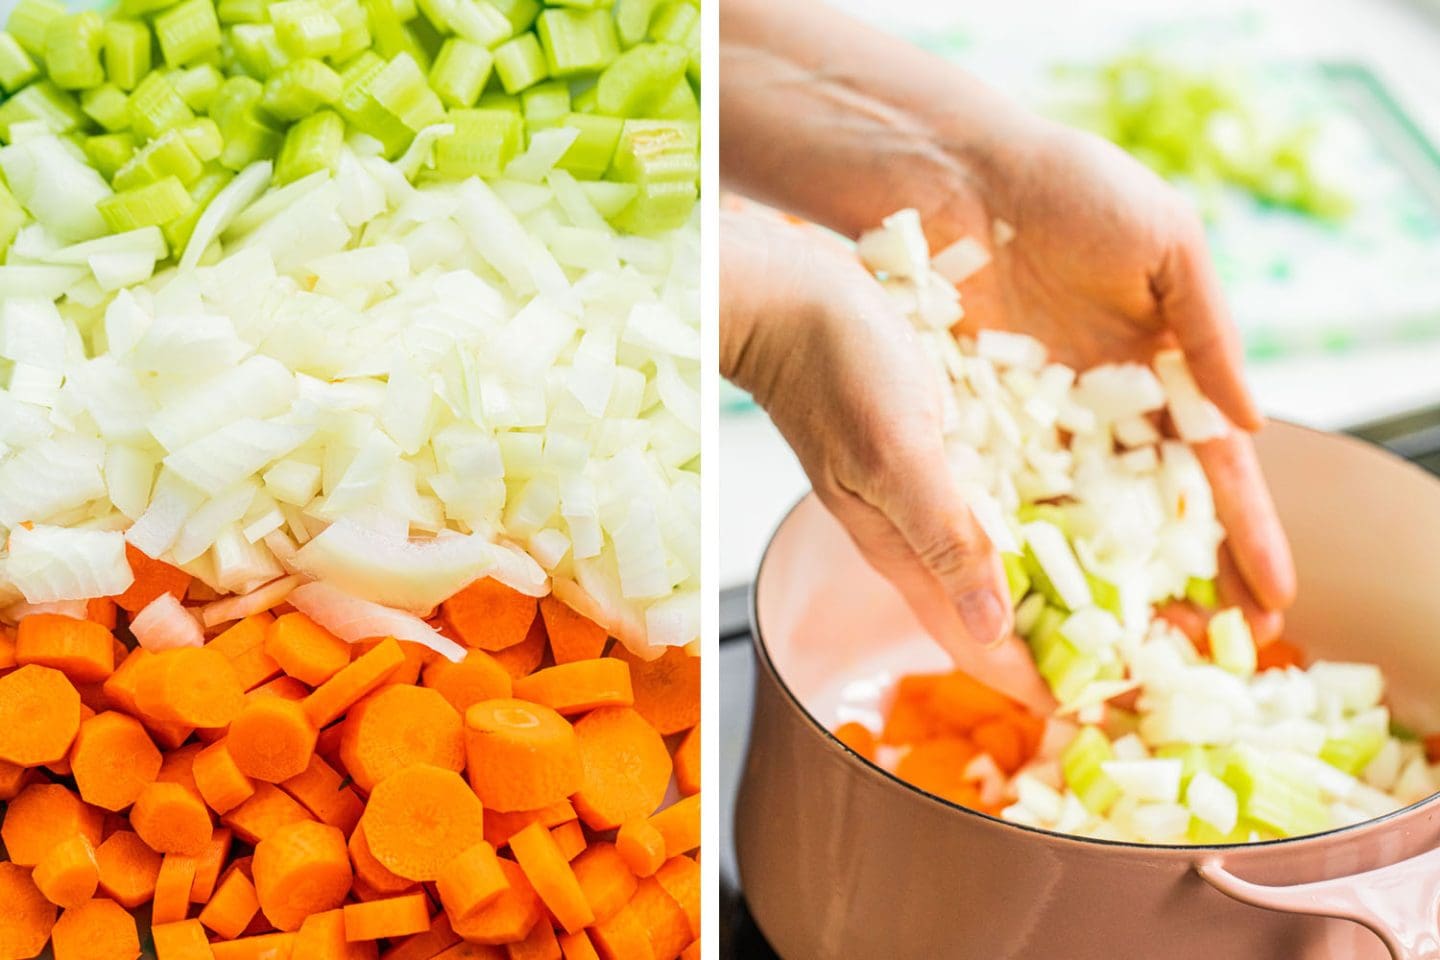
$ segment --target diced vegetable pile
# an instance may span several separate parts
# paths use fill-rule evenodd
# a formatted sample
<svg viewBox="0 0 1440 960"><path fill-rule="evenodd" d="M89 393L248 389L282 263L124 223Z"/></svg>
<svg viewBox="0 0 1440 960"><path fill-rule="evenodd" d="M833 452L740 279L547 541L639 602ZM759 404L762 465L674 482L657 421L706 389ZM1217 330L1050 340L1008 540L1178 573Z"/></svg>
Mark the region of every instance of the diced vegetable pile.
<svg viewBox="0 0 1440 960"><path fill-rule="evenodd" d="M301 586L284 602L235 621L209 639L138 629L148 611L178 606L197 581L131 550L138 576L124 594L88 603L88 619L39 612L0 632L0 839L0 958L34 958L50 943L55 960L135 960L142 947L136 914L146 911L157 960L413 960L698 957L699 913L699 660L676 648L645 662L553 596L537 601L489 578L476 581L446 600L432 623L462 654L454 660L393 636L348 644L303 611L330 611L323 583Z"/></svg>
<svg viewBox="0 0 1440 960"><path fill-rule="evenodd" d="M1228 429L1220 413L1201 395L1178 351L1162 352L1150 365L1105 365L1080 373L1048 360L1044 345L1027 336L991 331L958 338L948 328L961 316L953 285L985 264L984 248L966 239L931 260L917 215L903 210L860 241L860 256L896 296L935 359L947 406L945 433L953 471L979 521L1004 557L1017 624L1060 708L1043 721L963 673L904 676L892 694L881 731L849 719L835 733L853 749L929 792L1016 822L1092 837L1155 843L1243 842L1316 833L1380 816L1436 793L1440 771L1440 739L1421 740L1391 722L1380 669L1361 663L1315 662L1306 667L1299 649L1280 638L1258 647L1239 608L1217 608L1217 552L1223 538L1206 478L1189 446ZM1157 425L1165 414L1179 438L1165 439Z"/></svg>

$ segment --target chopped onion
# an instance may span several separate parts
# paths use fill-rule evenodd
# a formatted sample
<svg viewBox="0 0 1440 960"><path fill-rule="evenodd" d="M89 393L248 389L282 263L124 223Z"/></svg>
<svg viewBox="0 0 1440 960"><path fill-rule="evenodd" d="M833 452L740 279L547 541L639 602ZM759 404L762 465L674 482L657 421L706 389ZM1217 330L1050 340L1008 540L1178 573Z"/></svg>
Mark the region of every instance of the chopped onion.
<svg viewBox="0 0 1440 960"><path fill-rule="evenodd" d="M152 652L157 652L185 647L198 647L204 645L204 632L195 614L170 593L166 592L159 595L131 619L129 626L141 647Z"/></svg>
<svg viewBox="0 0 1440 960"><path fill-rule="evenodd" d="M208 628L268 611L286 601L292 591L308 580L304 575L293 574L272 581L245 594L228 597L207 604L201 608L201 616L204 627Z"/></svg>
<svg viewBox="0 0 1440 960"><path fill-rule="evenodd" d="M466 649L440 634L418 617L375 603L357 598L324 583L312 582L293 588L287 599L298 610L341 639L353 644L380 637L390 637L423 645L454 662L460 662L466 655Z"/></svg>
<svg viewBox="0 0 1440 960"><path fill-rule="evenodd" d="M123 533L37 525L30 528L19 526L10 533L9 558L6 567L7 577L30 603L86 599L116 595L125 591L134 580L125 555L125 542Z"/></svg>

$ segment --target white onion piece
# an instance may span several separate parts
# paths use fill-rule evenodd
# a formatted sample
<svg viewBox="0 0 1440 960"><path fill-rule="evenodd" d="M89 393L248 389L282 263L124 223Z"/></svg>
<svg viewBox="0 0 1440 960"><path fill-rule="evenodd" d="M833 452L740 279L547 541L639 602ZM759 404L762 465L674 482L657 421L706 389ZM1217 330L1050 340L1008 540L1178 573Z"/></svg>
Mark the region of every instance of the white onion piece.
<svg viewBox="0 0 1440 960"><path fill-rule="evenodd" d="M219 599L203 606L200 611L203 624L207 629L225 623L242 619L270 610L284 602L294 589L307 581L305 575L293 574L272 581L245 594Z"/></svg>
<svg viewBox="0 0 1440 960"><path fill-rule="evenodd" d="M380 637L388 637L422 644L454 662L461 662L467 654L465 648L441 635L418 617L375 603L354 597L326 584L314 582L299 586L290 592L288 600L295 608L341 639L353 644Z"/></svg>
<svg viewBox="0 0 1440 960"><path fill-rule="evenodd" d="M935 255L931 264L934 270L952 284L960 284L991 262L991 254L974 238L966 236L961 238ZM1002 247L1002 243L997 237L996 245Z"/></svg>
<svg viewBox="0 0 1440 960"><path fill-rule="evenodd" d="M11 532L7 576L30 603L69 600L84 600L123 593L133 582L133 576L125 556L125 541L122 533L37 525L32 528L18 527Z"/></svg>
<svg viewBox="0 0 1440 960"><path fill-rule="evenodd" d="M0 621L9 624L16 624L28 616L44 614L51 614L70 617L81 621L87 618L88 610L88 600L61 600L37 603L19 602L11 604L0 611Z"/></svg>
<svg viewBox="0 0 1440 960"><path fill-rule="evenodd" d="M169 592L162 594L152 601L131 619L129 626L141 647L151 652L157 652L185 647L198 647L204 645L204 632L194 613L186 607Z"/></svg>

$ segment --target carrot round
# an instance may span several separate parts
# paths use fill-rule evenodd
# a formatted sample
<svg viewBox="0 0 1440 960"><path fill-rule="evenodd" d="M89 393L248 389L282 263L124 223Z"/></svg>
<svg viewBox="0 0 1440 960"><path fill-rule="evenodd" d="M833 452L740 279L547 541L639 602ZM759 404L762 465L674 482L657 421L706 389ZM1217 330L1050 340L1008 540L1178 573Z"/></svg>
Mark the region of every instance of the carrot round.
<svg viewBox="0 0 1440 960"><path fill-rule="evenodd" d="M942 737L917 743L901 758L896 767L896 775L920 789L960 804L972 805L975 800L974 786L963 779L962 772L977 751L968 740L957 737Z"/></svg>
<svg viewBox="0 0 1440 960"><path fill-rule="evenodd" d="M362 884L382 896L387 896L405 892L414 886L415 882L392 872L375 858L368 845L363 828L357 826L349 836L348 847L357 884Z"/></svg>
<svg viewBox="0 0 1440 960"><path fill-rule="evenodd" d="M142 790L158 776L162 763L162 755L138 720L119 712L105 711L81 723L70 754L72 773L81 796L87 802L106 810L118 811L132 805Z"/></svg>
<svg viewBox="0 0 1440 960"><path fill-rule="evenodd" d="M156 960L211 960L213 954L203 928L197 919L153 925L151 931L155 946Z"/></svg>
<svg viewBox="0 0 1440 960"><path fill-rule="evenodd" d="M222 818L223 824L233 830L236 837L247 843L255 844L288 824L313 820L309 812L298 802L275 785L259 781L254 795Z"/></svg>
<svg viewBox="0 0 1440 960"><path fill-rule="evenodd" d="M514 679L518 679L531 673L540 665L544 658L548 644L542 620L537 617L533 622L529 631L521 642L492 653L492 658Z"/></svg>
<svg viewBox="0 0 1440 960"><path fill-rule="evenodd" d="M604 628L580 614L550 594L540 600L540 610L554 660L559 664L596 659L603 655L608 636Z"/></svg>
<svg viewBox="0 0 1440 960"><path fill-rule="evenodd" d="M463 723L460 714L437 692L428 688L395 684L383 687L351 708L344 721L340 752L344 767L358 787L367 793L387 777L419 762L459 773L465 766Z"/></svg>
<svg viewBox="0 0 1440 960"><path fill-rule="evenodd" d="M352 650L347 643L317 624L303 613L291 612L277 617L266 627L265 652L278 663L286 674L312 687L322 684L350 662Z"/></svg>
<svg viewBox="0 0 1440 960"><path fill-rule="evenodd" d="M26 958L38 956L49 939L56 921L57 907L40 892L33 881L30 870L15 863L0 861L0 904L4 905L0 913L0 957Z"/></svg>
<svg viewBox="0 0 1440 960"><path fill-rule="evenodd" d="M568 933L580 930L594 921L594 914L569 863L548 830L539 824L533 824L511 838L511 850L534 890L551 913Z"/></svg>
<svg viewBox="0 0 1440 960"><path fill-rule="evenodd" d="M998 717L983 722L970 731L970 738L980 752L988 754L1007 775L1013 774L1029 759L1024 736L1016 725L1005 717Z"/></svg>
<svg viewBox="0 0 1440 960"><path fill-rule="evenodd" d="M64 911L51 932L51 943L55 960L136 960L140 952L140 944L135 920L125 909L112 900L96 898Z"/></svg>
<svg viewBox="0 0 1440 960"><path fill-rule="evenodd" d="M318 732L301 704L280 697L250 696L230 725L226 746L238 769L248 777L264 782L279 783L304 772L313 756Z"/></svg>
<svg viewBox="0 0 1440 960"><path fill-rule="evenodd" d="M552 828L550 832L557 845L561 850L567 861L573 860L577 856L585 849L588 843L583 826L576 820L572 820Z"/></svg>
<svg viewBox="0 0 1440 960"><path fill-rule="evenodd" d="M470 916L463 918L451 918L453 928L464 940L479 944L497 945L522 940L535 924L543 921L544 911L540 900L521 868L516 863L503 859L499 861L507 882L507 889L488 905Z"/></svg>
<svg viewBox="0 0 1440 960"><path fill-rule="evenodd" d="M686 796L701 792L701 725L697 723L682 739L673 756L676 781L681 793Z"/></svg>
<svg viewBox="0 0 1440 960"><path fill-rule="evenodd" d="M369 850L379 862L396 875L415 881L434 881L451 857L483 839L482 803L456 772L425 764L416 764L392 775L379 783L371 793L361 824Z"/></svg>
<svg viewBox="0 0 1440 960"><path fill-rule="evenodd" d="M222 738L204 749L195 757L192 772L198 790L208 806L218 814L225 815L255 794L255 784L239 768L228 749L227 740Z"/></svg>
<svg viewBox="0 0 1440 960"><path fill-rule="evenodd" d="M649 816L662 803L671 777L672 761L659 733L634 708L612 707L594 710L577 722L574 729L580 745L584 771L583 782L572 799L581 818L593 830L612 829L628 821Z"/></svg>
<svg viewBox="0 0 1440 960"><path fill-rule="evenodd" d="M663 735L683 732L700 721L701 681L700 659L678 648L670 648L654 660L646 661L634 655L622 644L617 644L611 654L629 664L635 710Z"/></svg>
<svg viewBox="0 0 1440 960"><path fill-rule="evenodd" d="M562 951L563 960L599 960L599 956L585 931L580 931L574 934L562 934L557 938Z"/></svg>
<svg viewBox="0 0 1440 960"><path fill-rule="evenodd" d="M654 878L646 878L641 880L628 906L628 910L636 916L650 941L653 953L658 958L675 958L694 938L686 912Z"/></svg>
<svg viewBox="0 0 1440 960"><path fill-rule="evenodd" d="M437 692L458 711L463 712L476 703L492 699L509 699L512 695L512 678L496 659L483 651L471 649L459 664L442 658L425 665L422 674L423 685Z"/></svg>
<svg viewBox="0 0 1440 960"><path fill-rule="evenodd" d="M0 759L0 802L11 800L31 781L32 769Z"/></svg>
<svg viewBox="0 0 1440 960"><path fill-rule="evenodd" d="M162 862L162 855L154 851L134 831L118 830L105 839L96 849L96 859L99 890L103 895L132 910L152 900Z"/></svg>
<svg viewBox="0 0 1440 960"><path fill-rule="evenodd" d="M348 835L354 831L363 812L364 804L354 791L334 768L316 752L302 773L283 782L280 788L298 801L320 821L336 827Z"/></svg>
<svg viewBox="0 0 1440 960"><path fill-rule="evenodd" d="M506 945L506 953L508 960L561 960L562 954L555 931L551 924L542 920L532 926L529 933L521 940Z"/></svg>
<svg viewBox="0 0 1440 960"><path fill-rule="evenodd" d="M508 884L493 846L482 840L446 862L437 879L437 887L441 902L449 915L456 917L468 917L491 902L505 891Z"/></svg>
<svg viewBox="0 0 1440 960"><path fill-rule="evenodd" d="M702 878L701 871L697 862L685 856L678 856L668 859L655 874L655 879L686 913L690 926L691 938L696 939L700 937Z"/></svg>
<svg viewBox="0 0 1440 960"><path fill-rule="evenodd" d="M179 854L183 856L196 856L203 852L212 835L212 824L209 812L198 793L178 783L156 781L144 788L131 810L131 823L138 835L157 852Z"/></svg>
<svg viewBox="0 0 1440 960"><path fill-rule="evenodd" d="M248 693L257 696L274 696L293 701L303 701L311 691L304 683L288 675L282 675L256 687Z"/></svg>
<svg viewBox="0 0 1440 960"><path fill-rule="evenodd" d="M434 960L442 955L447 950L460 942L460 936L453 931L448 915L442 910L432 920L429 929L425 932L406 938L397 945L392 945L385 955L385 960Z"/></svg>
<svg viewBox="0 0 1440 960"><path fill-rule="evenodd" d="M168 564L150 557L127 543L126 548L126 557L134 578L127 590L114 598L116 605L129 613L138 613L164 593L170 593L178 600L184 600L192 580L191 575Z"/></svg>
<svg viewBox="0 0 1440 960"><path fill-rule="evenodd" d="M83 903L94 897L98 886L98 871L94 847L84 836L76 834L56 844L35 867L33 877L35 883L45 897L59 906L67 908Z"/></svg>
<svg viewBox="0 0 1440 960"><path fill-rule="evenodd" d="M1296 646L1282 639L1276 639L1257 648L1257 671L1262 671L1293 666L1304 668L1304 653Z"/></svg>
<svg viewBox="0 0 1440 960"><path fill-rule="evenodd" d="M249 936L226 942L213 942L211 946L214 960L293 960L296 934L288 933L269 933L253 936Z"/></svg>
<svg viewBox="0 0 1440 960"><path fill-rule="evenodd" d="M18 625L16 643L16 660L19 665L36 664L60 670L74 683L102 681L114 671L114 638L108 629L97 623L56 614L36 614L23 618Z"/></svg>
<svg viewBox="0 0 1440 960"><path fill-rule="evenodd" d="M864 758L873 761L875 757L876 745L876 739L873 732L862 724L853 721L840 724L834 731L834 736L854 752Z"/></svg>
<svg viewBox="0 0 1440 960"><path fill-rule="evenodd" d="M232 831L223 827L213 831L212 835L203 852L196 859L196 871L189 895L190 903L206 903L212 896L221 874L230 855L233 838Z"/></svg>
<svg viewBox="0 0 1440 960"><path fill-rule="evenodd" d="M346 940L351 942L370 941L414 935L430 929L430 918L426 894L417 892L396 897L376 900L361 904L350 904L342 908Z"/></svg>
<svg viewBox="0 0 1440 960"><path fill-rule="evenodd" d="M644 924L635 911L626 904L605 920L599 922L589 931L592 942L602 960L661 960L655 953Z"/></svg>
<svg viewBox="0 0 1440 960"><path fill-rule="evenodd" d="M206 646L226 657L231 663L244 689L249 691L282 673L279 664L264 651L269 624L274 620L270 613L261 613L242 619L212 639Z"/></svg>
<svg viewBox="0 0 1440 960"><path fill-rule="evenodd" d="M666 859L697 849L701 841L701 802L698 794L679 800L650 817L648 822L655 828L664 840Z"/></svg>
<svg viewBox="0 0 1440 960"><path fill-rule="evenodd" d="M36 782L26 787L7 807L0 832L9 860L26 867L34 867L58 844L75 835L83 836L94 846L100 843L103 821L101 812L83 802L71 791L62 785Z"/></svg>
<svg viewBox="0 0 1440 960"><path fill-rule="evenodd" d="M666 853L665 839L658 829L648 820L634 820L623 825L616 834L615 846L631 871L638 877L651 877L664 862Z"/></svg>
<svg viewBox="0 0 1440 960"><path fill-rule="evenodd" d="M384 683L388 674L405 662L405 653L393 638L387 638L368 651L360 655L314 691L304 702L304 708L312 723L317 729L325 727L342 715L354 704Z"/></svg>
<svg viewBox="0 0 1440 960"><path fill-rule="evenodd" d="M213 895L198 915L199 922L223 939L234 939L240 937L259 911L259 903L253 883L241 870L232 867L221 880Z"/></svg>
<svg viewBox="0 0 1440 960"><path fill-rule="evenodd" d="M297 931L306 916L340 907L350 890L353 877L344 837L337 828L310 821L285 826L257 844L252 865L254 883L261 908L267 919L279 930L289 932Z"/></svg>
<svg viewBox="0 0 1440 960"><path fill-rule="evenodd" d="M544 807L532 810L504 812L487 809L485 817L485 840L498 849L507 846L511 837L532 823L540 823L549 829L566 822L574 821L578 818L573 806L568 800L561 800Z"/></svg>
<svg viewBox="0 0 1440 960"><path fill-rule="evenodd" d="M575 859L572 868L584 894L598 921L604 921L621 909L633 895L637 886L637 879L613 843L594 843Z"/></svg>
<svg viewBox="0 0 1440 960"><path fill-rule="evenodd" d="M26 665L0 677L0 759L26 767L40 766L58 761L65 757L77 734L81 719L81 703L79 694L69 679L60 670L38 665Z"/></svg>
<svg viewBox="0 0 1440 960"><path fill-rule="evenodd" d="M530 810L545 807L569 796L580 786L584 775L579 742L573 726L551 708L516 699L484 701L471 707L466 714L466 741L469 777L472 787L487 807L502 811Z"/></svg>
<svg viewBox="0 0 1440 960"><path fill-rule="evenodd" d="M370 960L377 960L379 953L378 944L373 941L365 942L349 942L346 937L343 908L310 915L305 919L295 937L291 957L295 960Z"/></svg>
<svg viewBox="0 0 1440 960"><path fill-rule="evenodd" d="M168 854L164 857L157 880L152 908L152 920L156 923L169 923L182 921L187 918L191 890L194 882L197 864L195 857Z"/></svg>
<svg viewBox="0 0 1440 960"><path fill-rule="evenodd" d="M442 603L442 615L464 645L487 651L499 651L518 644L525 639L538 613L537 599L525 595L491 578L483 578L473 582Z"/></svg>
<svg viewBox="0 0 1440 960"><path fill-rule="evenodd" d="M155 653L141 664L135 690L136 707L145 716L163 722L183 724L194 727L224 727L233 720L245 703L244 688L231 661L211 646L176 648Z"/></svg>
<svg viewBox="0 0 1440 960"><path fill-rule="evenodd" d="M514 697L548 706L565 716L579 714L603 706L631 706L634 700L629 667L624 661L612 657L556 665L536 672L514 682Z"/></svg>

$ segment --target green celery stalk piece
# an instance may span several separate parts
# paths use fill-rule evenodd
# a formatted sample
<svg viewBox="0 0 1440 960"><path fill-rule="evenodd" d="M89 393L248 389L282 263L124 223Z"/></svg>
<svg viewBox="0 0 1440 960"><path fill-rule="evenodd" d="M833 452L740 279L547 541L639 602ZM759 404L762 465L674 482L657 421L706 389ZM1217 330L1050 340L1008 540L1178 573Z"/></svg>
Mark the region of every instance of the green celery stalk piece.
<svg viewBox="0 0 1440 960"><path fill-rule="evenodd" d="M222 24L230 25L241 24L258 24L267 22L268 14L267 10L268 4L267 0L220 0L217 4L217 15Z"/></svg>
<svg viewBox="0 0 1440 960"><path fill-rule="evenodd" d="M171 252L177 257L181 255L199 219L206 208L235 175L231 171L212 163L207 165L206 170L190 190L192 206L189 212L164 224L161 228Z"/></svg>
<svg viewBox="0 0 1440 960"><path fill-rule="evenodd" d="M159 72L151 72L145 76L130 95L128 104L132 128L143 137L152 138L170 128L194 119L194 113L164 75Z"/></svg>
<svg viewBox="0 0 1440 960"><path fill-rule="evenodd" d="M1217 587L1214 579L1203 579L1192 577L1187 580L1185 591L1186 599L1205 610L1215 610L1219 604Z"/></svg>
<svg viewBox="0 0 1440 960"><path fill-rule="evenodd" d="M231 29L230 36L235 58L246 73L255 78L263 81L284 67L291 59L279 42L274 26L268 23L258 24L240 24Z"/></svg>
<svg viewBox="0 0 1440 960"><path fill-rule="evenodd" d="M1104 733L1097 727L1087 726L1082 728L1061 755L1061 768L1066 783L1089 811L1102 817L1121 796L1120 788L1104 773L1103 764L1115 758L1113 748Z"/></svg>
<svg viewBox="0 0 1440 960"><path fill-rule="evenodd" d="M631 203L638 194L638 188L633 184L596 180L581 180L579 183L587 198L601 216L612 220Z"/></svg>
<svg viewBox="0 0 1440 960"><path fill-rule="evenodd" d="M577 130L579 135L559 160L558 167L569 172L581 180L596 180L602 177L610 167L623 130L623 121L618 118L587 114L571 113L562 119L563 125ZM638 188L630 191L626 204L638 194ZM617 209L606 215L602 210L602 215L613 216L618 213Z"/></svg>
<svg viewBox="0 0 1440 960"><path fill-rule="evenodd" d="M631 47L645 39L650 30L650 26L656 11L662 4L662 0L616 0L614 8L618 38L623 46Z"/></svg>
<svg viewBox="0 0 1440 960"><path fill-rule="evenodd" d="M546 58L534 33L527 32L500 45L494 51L494 68L505 92L513 95L534 86L548 77L548 71Z"/></svg>
<svg viewBox="0 0 1440 960"><path fill-rule="evenodd" d="M340 75L320 60L306 58L293 61L266 80L259 107L280 120L295 121L307 116L319 108L335 103L341 96L343 85Z"/></svg>
<svg viewBox="0 0 1440 960"><path fill-rule="evenodd" d="M340 38L337 47L328 56L332 62L343 62L371 47L374 42L371 19L368 9L357 0L321 0L322 4L340 25ZM411 51L413 55L424 56L428 64L428 58L416 43ZM409 31L405 30L405 35L409 37Z"/></svg>
<svg viewBox="0 0 1440 960"><path fill-rule="evenodd" d="M1257 825L1240 818L1229 833L1223 834L1210 824L1193 816L1187 831L1187 840L1192 844L1210 846L1247 843L1253 830L1257 830Z"/></svg>
<svg viewBox="0 0 1440 960"><path fill-rule="evenodd" d="M52 132L62 135L86 127L87 119L74 97L48 80L40 80L22 89L0 104L0 140L11 142L10 128L16 124L35 121L41 122Z"/></svg>
<svg viewBox="0 0 1440 960"><path fill-rule="evenodd" d="M181 67L197 61L206 55L221 48L222 39L219 22L212 0L183 0L155 17L153 27L165 62L172 67Z"/></svg>
<svg viewBox="0 0 1440 960"><path fill-rule="evenodd" d="M4 261L4 254L27 219L24 209L9 190L4 182L0 179L0 262Z"/></svg>
<svg viewBox="0 0 1440 960"><path fill-rule="evenodd" d="M170 76L171 82L176 91L191 109L198 112L206 112L226 79L216 67L210 64L200 64L190 68L173 72Z"/></svg>
<svg viewBox="0 0 1440 960"><path fill-rule="evenodd" d="M483 94L475 106L480 109L491 110L506 110L523 117L523 105L521 99L517 96L495 90L491 90Z"/></svg>
<svg viewBox="0 0 1440 960"><path fill-rule="evenodd" d="M670 86L668 94L662 97L652 110L650 115L657 119L669 119L699 122L700 116L700 108L698 99L687 77L681 76Z"/></svg>
<svg viewBox="0 0 1440 960"><path fill-rule="evenodd" d="M1068 612L1068 608L1041 565L1031 546L1027 543L1023 547L1023 561L1025 570L1029 577L1034 590L1044 596L1048 605Z"/></svg>
<svg viewBox="0 0 1440 960"><path fill-rule="evenodd" d="M1182 793L1196 773L1203 771L1218 775L1217 771L1212 769L1211 756L1204 745L1189 743L1163 744L1154 751L1156 757L1162 759L1177 759L1182 761Z"/></svg>
<svg viewBox="0 0 1440 960"><path fill-rule="evenodd" d="M224 140L217 124L209 117L202 117L176 128L177 134L183 139L190 150L198 159L207 164L218 159L223 152Z"/></svg>
<svg viewBox="0 0 1440 960"><path fill-rule="evenodd" d="M1002 562L1004 567L1011 605L1016 606L1024 599L1031 587L1031 578L1027 572L1024 559L1022 555L1007 552L1001 554Z"/></svg>
<svg viewBox="0 0 1440 960"><path fill-rule="evenodd" d="M292 126L287 133L276 165L274 178L277 185L288 183L321 170L336 170L344 140L344 123L337 113L327 110L323 110L306 117Z"/></svg>
<svg viewBox="0 0 1440 960"><path fill-rule="evenodd" d="M1283 771L1261 752L1245 745L1238 745L1231 750L1223 780L1236 791L1242 816L1283 836L1297 836L1324 831L1330 826L1329 812L1314 784Z"/></svg>
<svg viewBox="0 0 1440 960"><path fill-rule="evenodd" d="M1089 572L1085 570L1085 577L1090 588L1095 605L1117 617L1121 617L1123 612L1118 587L1111 582Z"/></svg>
<svg viewBox="0 0 1440 960"><path fill-rule="evenodd" d="M537 28L539 40L544 50L550 75L561 78L599 72L609 65L619 54L619 44L613 20L608 9L582 10L551 7L539 15Z"/></svg>
<svg viewBox="0 0 1440 960"><path fill-rule="evenodd" d="M51 22L67 16L67 7L59 0L19 0L12 9L6 24L7 31L31 57L44 60L47 33Z"/></svg>
<svg viewBox="0 0 1440 960"><path fill-rule="evenodd" d="M134 189L122 191L97 203L98 210L113 232L123 232L147 226L158 226L185 215L194 207L194 201L178 178L172 176Z"/></svg>
<svg viewBox="0 0 1440 960"><path fill-rule="evenodd" d="M455 132L437 140L434 150L436 172L443 177L460 179L470 176L499 177L510 160L523 148L524 134L523 121L518 114L506 110L460 109L449 112L448 121L455 125Z"/></svg>
<svg viewBox="0 0 1440 960"><path fill-rule="evenodd" d="M621 54L602 72L597 82L597 111L603 114L620 117L657 117L657 107L664 103L678 83L685 83L684 74L688 60L686 50L670 44L646 43L635 46Z"/></svg>
<svg viewBox="0 0 1440 960"><path fill-rule="evenodd" d="M124 91L112 84L106 84L82 92L80 100L81 110L106 131L112 133L128 129L131 121L128 106L128 98Z"/></svg>
<svg viewBox="0 0 1440 960"><path fill-rule="evenodd" d="M270 16L279 45L290 56L296 58L322 58L339 51L342 38L342 28L337 18L326 8L314 0L282 0L270 6Z"/></svg>
<svg viewBox="0 0 1440 960"><path fill-rule="evenodd" d="M1328 737L1320 750L1320 758L1331 765L1353 776L1359 776L1383 747L1388 737L1388 730L1366 724L1352 723L1344 735Z"/></svg>
<svg viewBox="0 0 1440 960"><path fill-rule="evenodd" d="M542 8L538 0L491 0L491 4L509 21L513 34L517 34L530 28L535 22Z"/></svg>
<svg viewBox="0 0 1440 960"><path fill-rule="evenodd" d="M15 37L7 31L0 31L0 89L13 93L38 77L40 72L38 66Z"/></svg>
<svg viewBox="0 0 1440 960"><path fill-rule="evenodd" d="M1095 657L1080 652L1062 638L1051 646L1045 655L1037 660L1037 668L1042 677L1046 680L1055 696L1062 704L1071 702L1090 684L1100 678L1101 665Z"/></svg>
<svg viewBox="0 0 1440 960"><path fill-rule="evenodd" d="M558 126L570 113L570 95L569 84L564 81L549 81L535 85L525 91L520 97L527 130L531 131Z"/></svg>
<svg viewBox="0 0 1440 960"><path fill-rule="evenodd" d="M491 75L494 57L488 49L461 38L452 37L445 40L430 70L429 83L446 106L452 108L467 108L475 105Z"/></svg>
<svg viewBox="0 0 1440 960"><path fill-rule="evenodd" d="M84 151L88 162L108 180L112 179L117 172L135 154L137 146L134 133L126 132L99 135L86 138Z"/></svg>
<svg viewBox="0 0 1440 960"><path fill-rule="evenodd" d="M47 73L56 86L68 90L82 90L100 86L106 79L101 57L105 41L104 19L96 12L86 11L52 19L47 27L44 56Z"/></svg>
<svg viewBox="0 0 1440 960"><path fill-rule="evenodd" d="M187 187L197 181L203 171L204 164L193 152L177 127L146 143L115 175L111 185L118 191L129 190L173 176Z"/></svg>
<svg viewBox="0 0 1440 960"><path fill-rule="evenodd" d="M698 8L686 0L675 0L663 6L653 20L648 30L649 39L676 44L688 49L691 43L698 38L700 26L700 16Z"/></svg>

